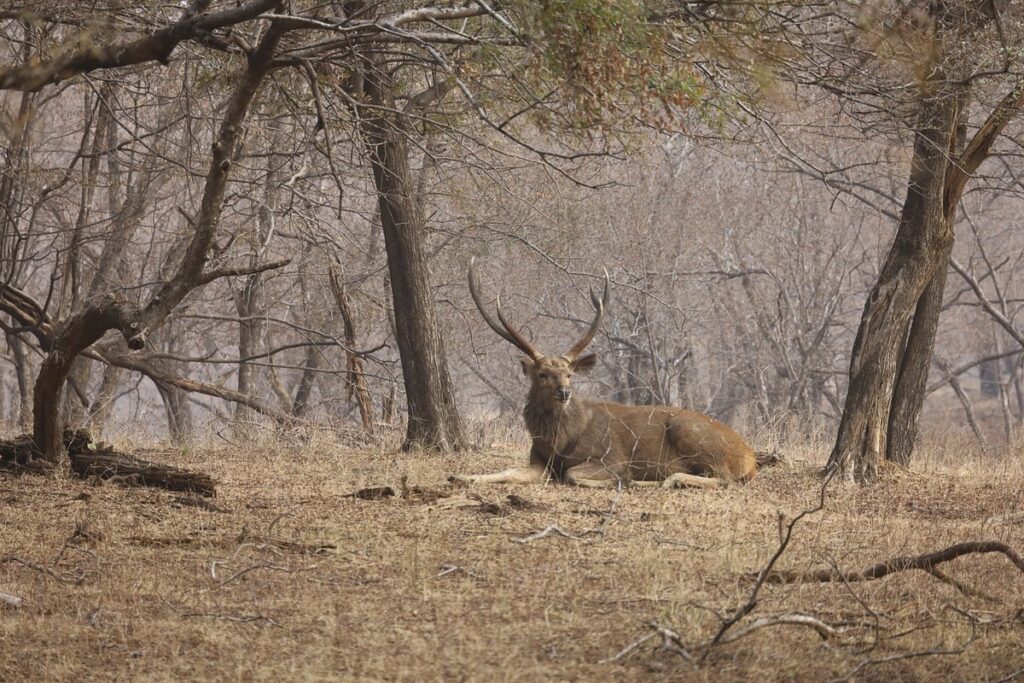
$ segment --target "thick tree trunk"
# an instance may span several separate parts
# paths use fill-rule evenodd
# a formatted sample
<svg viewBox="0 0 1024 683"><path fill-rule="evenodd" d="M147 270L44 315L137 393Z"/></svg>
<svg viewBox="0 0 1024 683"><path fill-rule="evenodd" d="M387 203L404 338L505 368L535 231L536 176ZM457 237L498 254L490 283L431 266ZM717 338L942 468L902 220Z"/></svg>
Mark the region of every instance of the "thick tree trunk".
<svg viewBox="0 0 1024 683"><path fill-rule="evenodd" d="M78 355L102 337L109 330L118 328L129 341L130 347L136 349L143 348L137 333L139 326L135 319L135 312L114 296L107 296L98 301L87 303L85 310L65 322L53 341L52 347L41 365L34 389L33 404L33 439L43 458L49 460L57 460L63 451L59 404L66 380Z"/></svg>
<svg viewBox="0 0 1024 683"><path fill-rule="evenodd" d="M919 128L916 132L909 184L896 236L879 278L866 303L851 357L850 383L836 442L825 469L862 482L874 481L880 463L887 453L891 406L901 355L906 343L908 325L922 295L939 270L944 268L953 242L951 223L946 217L945 202L946 175L951 147L960 117L960 98L941 89L922 100ZM904 363L912 359L905 355Z"/></svg>
<svg viewBox="0 0 1024 683"><path fill-rule="evenodd" d="M942 304L947 272L945 264L949 254L947 249L940 266L917 303L906 344L902 354L889 415L886 460L904 465L910 462L918 431L919 419L925 396L927 381Z"/></svg>
<svg viewBox="0 0 1024 683"><path fill-rule="evenodd" d="M368 64L362 80L366 95L372 107L360 112L359 126L368 150L379 201L381 221L388 261L396 326L396 339L401 359L407 398L408 426L403 448L459 449L465 444L448 368L445 347L437 319L424 246L426 226L414 193L415 183L409 168L407 143L402 114L397 114L391 85L382 65Z"/></svg>

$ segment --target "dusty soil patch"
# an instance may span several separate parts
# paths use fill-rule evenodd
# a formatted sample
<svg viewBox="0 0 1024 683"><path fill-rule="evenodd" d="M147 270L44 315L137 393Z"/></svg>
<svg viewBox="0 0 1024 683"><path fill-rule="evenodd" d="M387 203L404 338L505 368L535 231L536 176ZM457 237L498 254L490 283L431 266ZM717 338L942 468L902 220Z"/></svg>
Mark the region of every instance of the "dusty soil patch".
<svg viewBox="0 0 1024 683"><path fill-rule="evenodd" d="M212 508L188 504L179 494L43 475L0 474L0 591L21 601L0 604L0 681L69 680L824 680L852 675L853 680L999 680L1024 668L1024 576L999 556L964 557L943 567L947 574L995 598L969 597L921 572L907 572L870 583L766 586L756 608L739 626L762 616L796 612L817 617L840 633L824 641L811 627L769 627L714 650L699 669L651 639L618 661L601 663L649 632L650 621L674 630L690 648L713 636L719 617L745 602L750 583L743 576L763 565L778 544L779 511L787 518L814 504L819 486L812 463L766 470L748 486L716 491L631 490L622 494L562 487L499 486L449 489L446 474L486 471L515 464L524 457L519 447L457 457L411 456L294 446L278 448L162 454L160 461L210 472L220 483ZM801 523L779 569L861 568L890 556L922 552L973 539L996 539L1024 551L1022 473L1018 464L978 460L949 469L924 463L918 472L891 472L873 487L834 486L824 510ZM387 485L396 495L369 501L348 495L363 488ZM516 543L553 525L564 532Z"/></svg>

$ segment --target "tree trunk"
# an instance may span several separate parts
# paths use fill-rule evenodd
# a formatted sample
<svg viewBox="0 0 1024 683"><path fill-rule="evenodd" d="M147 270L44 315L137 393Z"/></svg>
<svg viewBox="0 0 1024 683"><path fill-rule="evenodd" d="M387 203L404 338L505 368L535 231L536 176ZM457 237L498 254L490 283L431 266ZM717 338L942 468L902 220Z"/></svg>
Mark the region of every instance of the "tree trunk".
<svg viewBox="0 0 1024 683"><path fill-rule="evenodd" d="M1002 359L997 359L983 361L979 367L979 389L982 396L986 398L993 398L998 396L1002 372Z"/></svg>
<svg viewBox="0 0 1024 683"><path fill-rule="evenodd" d="M193 425L191 409L187 393L172 385L157 382L156 386L163 402L167 418L169 439L174 443L183 443L193 434Z"/></svg>
<svg viewBox="0 0 1024 683"><path fill-rule="evenodd" d="M362 80L365 93L372 107L359 112L359 128L367 147L379 201L381 222L387 255L396 325L396 340L401 360L407 399L408 425L403 450L420 447L443 450L463 448L464 440L453 388L448 369L444 343L437 319L424 246L426 231L425 222L414 194L415 183L409 168L407 144L402 115L397 113L390 78L382 65L368 64Z"/></svg>
<svg viewBox="0 0 1024 683"><path fill-rule="evenodd" d="M338 310L342 318L345 342L347 346L345 350L348 375L347 379L349 400L356 399L363 427L368 434L374 434L374 417L371 397L364 374L362 359L355 352L356 340L355 325L347 295L336 268L332 265L329 271L329 277L332 290Z"/></svg>
<svg viewBox="0 0 1024 683"><path fill-rule="evenodd" d="M121 368L109 364L104 371L100 387L89 408L88 423L92 431L97 434L101 434L112 412L113 405L120 387L123 372Z"/></svg>
<svg viewBox="0 0 1024 683"><path fill-rule="evenodd" d="M241 293L236 294L236 306L239 317L239 358L237 389L242 394L255 395L261 372L261 368L247 360L257 354L264 335L265 325L260 316L265 314L262 292L264 274L257 272L246 277ZM273 235L276 204L275 200L279 174L277 150L282 138L277 123L272 121L267 124L271 131L266 144L266 173L263 185L263 199L257 213L257 221L253 252L250 257L250 264L255 266L263 255ZM244 418L248 409L239 403L236 407L236 418Z"/></svg>
<svg viewBox="0 0 1024 683"><path fill-rule="evenodd" d="M852 352L849 389L835 445L825 470L863 482L873 481L877 476L878 466L888 451L890 413L901 354L906 341L908 325L923 294L940 269L944 269L952 246L953 235L945 204L946 176L950 152L961 113L961 99L941 88L922 99L919 126L915 133L915 142L907 193L895 239L882 269L879 280L868 297ZM904 354L904 363L918 363L912 355L932 346L923 339L929 323L922 319L921 331L909 354ZM915 371L908 367L906 378L916 380ZM907 401L917 397L908 384ZM900 407L903 415L914 411L908 405Z"/></svg>
<svg viewBox="0 0 1024 683"><path fill-rule="evenodd" d="M123 302L113 296L107 296L94 303L87 303L85 310L65 322L53 341L52 347L41 365L34 389L33 404L33 440L44 459L57 460L63 451L59 406L66 379L78 354L100 339L108 330L115 329L121 330L126 339L130 339L130 347L136 349L142 347L137 335L138 325L134 318L134 312Z"/></svg>
<svg viewBox="0 0 1024 683"><path fill-rule="evenodd" d="M304 369L296 388L291 410L292 414L297 417L305 416L309 408L313 390L316 381L321 358L323 352L319 347L312 345L307 348Z"/></svg>
<svg viewBox="0 0 1024 683"><path fill-rule="evenodd" d="M238 367L237 390L241 394L254 395L259 367L245 360L257 355L260 340L262 335L263 325L260 319L261 305L259 293L262 285L260 273L254 273L246 278L241 292L236 293L236 308L239 318L239 338L238 345L240 362ZM243 419L248 409L239 403L236 407L236 418Z"/></svg>
<svg viewBox="0 0 1024 683"><path fill-rule="evenodd" d="M25 350L24 342L15 334L8 334L7 339L13 356L15 373L19 392L19 403L17 419L18 426L22 429L26 428L31 424L32 414L32 389L30 380L31 370L29 366L29 360Z"/></svg>
<svg viewBox="0 0 1024 683"><path fill-rule="evenodd" d="M886 459L904 465L910 462L918 431L919 419L925 396L927 381L944 293L947 271L945 264L952 246L951 241L942 258L942 263L918 301L910 328L907 343L903 351L888 420L888 433ZM952 226L947 229L952 233Z"/></svg>

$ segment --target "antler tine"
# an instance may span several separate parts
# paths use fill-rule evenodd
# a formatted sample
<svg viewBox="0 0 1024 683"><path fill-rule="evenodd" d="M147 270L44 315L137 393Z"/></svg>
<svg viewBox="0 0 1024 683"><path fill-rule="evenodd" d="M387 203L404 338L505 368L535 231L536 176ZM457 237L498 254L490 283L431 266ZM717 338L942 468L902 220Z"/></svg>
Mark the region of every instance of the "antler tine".
<svg viewBox="0 0 1024 683"><path fill-rule="evenodd" d="M533 360L537 360L544 355L539 352L507 322L503 315L499 296L497 300L497 311L498 317L501 322L500 326L486 310L479 292L474 272L475 257L471 259L468 274L469 286L471 295L480 313L490 328L501 337L518 348L525 353Z"/></svg>
<svg viewBox="0 0 1024 683"><path fill-rule="evenodd" d="M602 298L599 300L592 288L590 292L591 300L596 312L595 318L586 334L565 354L565 358L571 362L577 359L578 357L592 341L596 334L602 321L610 299L610 285L609 276L605 268L604 288Z"/></svg>

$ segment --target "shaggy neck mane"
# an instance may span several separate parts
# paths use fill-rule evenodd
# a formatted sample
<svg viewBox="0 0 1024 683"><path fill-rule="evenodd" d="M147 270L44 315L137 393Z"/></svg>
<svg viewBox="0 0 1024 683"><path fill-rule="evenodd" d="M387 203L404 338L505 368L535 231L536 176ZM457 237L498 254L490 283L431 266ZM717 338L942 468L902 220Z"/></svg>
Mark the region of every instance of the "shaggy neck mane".
<svg viewBox="0 0 1024 683"><path fill-rule="evenodd" d="M565 405L552 400L550 396L543 397L531 389L523 414L526 427L535 441L539 441L551 451L560 452L586 428L590 417L590 411L586 401L574 398Z"/></svg>

